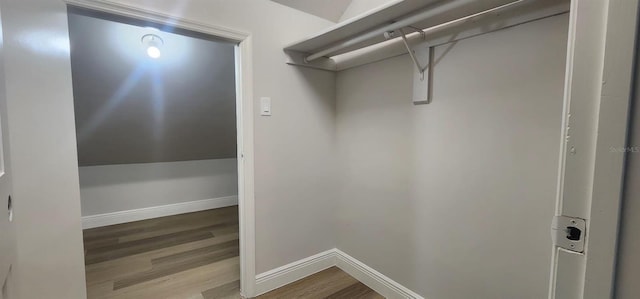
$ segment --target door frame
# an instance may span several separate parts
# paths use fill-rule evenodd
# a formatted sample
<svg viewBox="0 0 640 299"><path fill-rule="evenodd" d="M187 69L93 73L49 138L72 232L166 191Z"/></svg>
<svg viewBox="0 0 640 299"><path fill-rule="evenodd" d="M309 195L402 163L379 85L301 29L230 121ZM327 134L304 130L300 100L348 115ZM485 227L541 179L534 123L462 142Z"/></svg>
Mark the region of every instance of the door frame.
<svg viewBox="0 0 640 299"><path fill-rule="evenodd" d="M253 297L255 293L255 232L254 177L253 91L252 48L252 35L248 32L234 29L208 22L204 23L169 14L101 0L63 0L67 5L151 22L214 36L236 43L235 50L236 106L238 187L239 225L240 260L240 276L241 294L245 297Z"/></svg>
<svg viewBox="0 0 640 299"><path fill-rule="evenodd" d="M613 297L620 206L624 173L624 163L626 152L628 122L632 85L638 15L638 0L572 0L570 10L563 114L556 214L585 219L587 224L584 253L576 253L554 246L550 279L549 298L554 299L576 298L597 299Z"/></svg>

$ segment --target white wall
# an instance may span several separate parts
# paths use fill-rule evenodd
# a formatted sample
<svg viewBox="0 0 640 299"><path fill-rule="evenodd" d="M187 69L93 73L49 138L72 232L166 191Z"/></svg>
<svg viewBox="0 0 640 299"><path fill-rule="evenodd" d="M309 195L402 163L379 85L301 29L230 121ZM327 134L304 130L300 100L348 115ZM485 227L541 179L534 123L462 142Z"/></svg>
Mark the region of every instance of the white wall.
<svg viewBox="0 0 640 299"><path fill-rule="evenodd" d="M15 267L15 281L19 299L42 298L86 298L80 210L80 201L69 52L68 30L65 4L61 1L35 0L2 0L2 29L4 33L6 89L10 147L13 176L16 238L18 255Z"/></svg>
<svg viewBox="0 0 640 299"><path fill-rule="evenodd" d="M108 213L194 201L232 196L237 196L237 159L216 159L208 160L134 164L127 164L79 167L82 209L82 216L96 215Z"/></svg>
<svg viewBox="0 0 640 299"><path fill-rule="evenodd" d="M333 22L338 22L342 14L346 8L350 4L351 0L326 0L322 1L312 0L271 0L273 1L323 18Z"/></svg>
<svg viewBox="0 0 640 299"><path fill-rule="evenodd" d="M637 73L640 65L640 61L636 60L636 69L635 97L632 101L633 109L631 112L631 124L627 151L626 172L619 238L616 284L616 298L621 299L635 299L640 297L640 284L637 283L640 276L640 235L637 230L640 226L640 77ZM636 57L639 57L640 53L639 51Z"/></svg>
<svg viewBox="0 0 640 299"><path fill-rule="evenodd" d="M432 104L415 106L411 102L413 66L407 55L344 71L337 76L337 127L341 182L338 209L338 248L427 298L546 298L551 254L549 222L554 214L564 78L568 16L562 15L437 47L434 74L434 95Z"/></svg>
<svg viewBox="0 0 640 299"><path fill-rule="evenodd" d="M387 4L393 2L398 2L398 0L352 0L350 4L346 8L340 18L340 21L343 21L359 15L368 11Z"/></svg>

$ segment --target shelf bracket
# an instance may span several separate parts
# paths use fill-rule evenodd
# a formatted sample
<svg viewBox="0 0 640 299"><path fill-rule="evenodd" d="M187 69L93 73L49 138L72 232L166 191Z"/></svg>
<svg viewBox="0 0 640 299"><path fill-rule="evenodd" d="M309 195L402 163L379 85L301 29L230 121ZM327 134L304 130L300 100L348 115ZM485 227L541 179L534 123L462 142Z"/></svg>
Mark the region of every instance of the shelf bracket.
<svg viewBox="0 0 640 299"><path fill-rule="evenodd" d="M399 29L403 42L415 66L415 70L413 78L413 102L415 105L422 104L430 104L432 97L432 90L433 70L432 66L434 61L433 48L427 45L426 42L414 47L410 46L406 37L406 35L403 29Z"/></svg>

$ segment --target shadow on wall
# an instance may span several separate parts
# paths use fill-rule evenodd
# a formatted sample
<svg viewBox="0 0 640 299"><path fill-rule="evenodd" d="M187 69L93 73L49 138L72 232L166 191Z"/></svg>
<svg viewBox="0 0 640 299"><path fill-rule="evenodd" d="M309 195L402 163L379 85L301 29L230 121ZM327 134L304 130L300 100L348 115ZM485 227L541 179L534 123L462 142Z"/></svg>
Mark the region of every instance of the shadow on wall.
<svg viewBox="0 0 640 299"><path fill-rule="evenodd" d="M324 99L326 98L322 96L327 94L327 88L328 87L315 83L319 81L317 76L326 76L326 72L320 72L314 69L295 67L294 70L298 76L295 77L301 78L300 83L306 89L308 89L314 92L312 93L318 95L319 99ZM326 99L334 99L332 101L326 100L319 100L312 103L318 104L319 111L322 111L328 113L327 115L331 115L335 118L336 105L335 98L335 93L334 96Z"/></svg>

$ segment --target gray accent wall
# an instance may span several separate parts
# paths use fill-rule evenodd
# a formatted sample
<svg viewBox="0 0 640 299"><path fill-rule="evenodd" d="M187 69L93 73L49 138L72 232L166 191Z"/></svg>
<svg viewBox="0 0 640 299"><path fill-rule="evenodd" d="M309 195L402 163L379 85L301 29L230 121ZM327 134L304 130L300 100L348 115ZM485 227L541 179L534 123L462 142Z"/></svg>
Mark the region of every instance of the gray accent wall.
<svg viewBox="0 0 640 299"><path fill-rule="evenodd" d="M71 42L71 56L75 115L78 149L79 166L236 158L235 68L234 45L228 42L192 37L85 15L72 11L69 15L69 31ZM149 58L141 39L144 34L154 34L162 38L161 57L157 59Z"/></svg>

